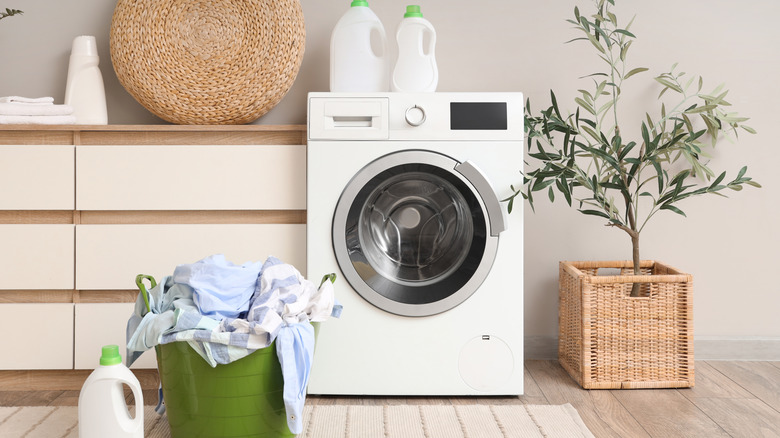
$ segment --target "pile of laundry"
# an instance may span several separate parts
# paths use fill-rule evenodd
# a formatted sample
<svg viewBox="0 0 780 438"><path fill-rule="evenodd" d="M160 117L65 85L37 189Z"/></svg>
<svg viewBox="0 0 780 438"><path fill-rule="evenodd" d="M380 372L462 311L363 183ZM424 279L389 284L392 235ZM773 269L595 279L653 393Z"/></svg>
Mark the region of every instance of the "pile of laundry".
<svg viewBox="0 0 780 438"><path fill-rule="evenodd" d="M15 96L7 96L5 97L0 97L0 124L47 124L51 125L68 124L74 124L76 121L73 106L60 104L54 105L52 97L30 98Z"/></svg>
<svg viewBox="0 0 780 438"><path fill-rule="evenodd" d="M235 265L219 254L194 263L177 266L172 276L166 277L145 296L140 293L127 327L127 366L131 365L143 352L159 344L174 342L186 342L213 367L240 359L259 349L269 347L274 340L284 379L283 395L290 431L298 434L302 427L301 421L307 383L313 357L315 337L312 322L321 322L332 316L339 317L343 308L336 302L332 282L324 279L319 287L307 280L292 266L270 256L265 262Z"/></svg>

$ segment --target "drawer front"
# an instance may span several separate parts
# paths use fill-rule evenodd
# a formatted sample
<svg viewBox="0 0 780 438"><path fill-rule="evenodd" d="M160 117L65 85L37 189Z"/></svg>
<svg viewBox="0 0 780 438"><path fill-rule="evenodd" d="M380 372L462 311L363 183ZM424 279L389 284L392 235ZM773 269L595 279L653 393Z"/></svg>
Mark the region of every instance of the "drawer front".
<svg viewBox="0 0 780 438"><path fill-rule="evenodd" d="M79 210L267 210L306 209L305 192L306 155L305 146L265 146L79 146L76 151L77 171L76 205Z"/></svg>
<svg viewBox="0 0 780 438"><path fill-rule="evenodd" d="M74 335L75 339L74 352L74 369L94 369L98 366L102 347L106 345L117 344L120 348L120 352L124 364L127 358L126 345L126 332L127 322L133 312L134 303L80 303L75 305L75 314ZM153 348L142 354L133 364L131 368L157 368L156 356Z"/></svg>
<svg viewBox="0 0 780 438"><path fill-rule="evenodd" d="M224 254L227 259L237 264L260 261L271 255L293 265L305 276L305 225L293 224L230 224L226 225L78 225L76 231L76 288L83 290L121 290L136 289L135 278L138 274L152 275L159 280L165 276L172 275L176 265L195 262L213 254Z"/></svg>
<svg viewBox="0 0 780 438"><path fill-rule="evenodd" d="M73 304L0 304L0 331L3 335L3 354L0 354L0 369L7 370L32 369L36 370L47 369L73 369L73 323L74 319Z"/></svg>
<svg viewBox="0 0 780 438"><path fill-rule="evenodd" d="M1 224L0 229L0 241L4 245L0 254L0 265L4 274L0 278L0 289L74 289L74 224Z"/></svg>
<svg viewBox="0 0 780 438"><path fill-rule="evenodd" d="M73 210L75 191L74 146L49 146L26 145L22 146L0 146L0 210Z"/></svg>

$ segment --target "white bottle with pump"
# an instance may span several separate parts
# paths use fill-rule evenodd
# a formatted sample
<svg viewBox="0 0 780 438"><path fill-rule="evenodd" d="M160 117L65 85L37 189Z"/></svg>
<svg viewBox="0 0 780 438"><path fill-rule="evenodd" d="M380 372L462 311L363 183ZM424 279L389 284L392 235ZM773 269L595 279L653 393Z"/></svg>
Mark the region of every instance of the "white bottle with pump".
<svg viewBox="0 0 780 438"><path fill-rule="evenodd" d="M103 346L99 367L92 372L85 382L80 392L78 406L78 425L80 438L143 438L144 434L143 399L140 383L134 375L122 362L117 345ZM135 418L131 418L125 399L123 384L128 385L131 389L135 398Z"/></svg>
<svg viewBox="0 0 780 438"><path fill-rule="evenodd" d="M398 45L398 58L392 76L391 91L410 92L432 92L436 90L438 82L438 71L435 58L436 33L430 22L424 18L418 5L409 5L396 34ZM427 47L424 47L426 36L428 40Z"/></svg>
<svg viewBox="0 0 780 438"><path fill-rule="evenodd" d="M353 0L350 8L337 23L331 35L330 60L330 92L383 92L389 90L389 66L386 53L386 36L384 28L375 13L369 8L366 0ZM381 47L381 53L376 53L371 44L372 32L378 36Z"/></svg>
<svg viewBox="0 0 780 438"><path fill-rule="evenodd" d="M67 79L64 103L73 107L77 124L85 124L104 125L108 124L107 115L107 109L104 85L102 76L98 66L99 62L95 36L78 36L73 40Z"/></svg>

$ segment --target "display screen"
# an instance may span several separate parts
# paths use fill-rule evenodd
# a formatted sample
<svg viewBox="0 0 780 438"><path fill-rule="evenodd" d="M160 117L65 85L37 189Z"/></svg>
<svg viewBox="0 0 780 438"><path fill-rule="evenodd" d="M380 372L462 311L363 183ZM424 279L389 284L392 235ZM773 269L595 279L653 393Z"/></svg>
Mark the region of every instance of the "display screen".
<svg viewBox="0 0 780 438"><path fill-rule="evenodd" d="M452 130L507 130L507 102L450 102L450 118Z"/></svg>

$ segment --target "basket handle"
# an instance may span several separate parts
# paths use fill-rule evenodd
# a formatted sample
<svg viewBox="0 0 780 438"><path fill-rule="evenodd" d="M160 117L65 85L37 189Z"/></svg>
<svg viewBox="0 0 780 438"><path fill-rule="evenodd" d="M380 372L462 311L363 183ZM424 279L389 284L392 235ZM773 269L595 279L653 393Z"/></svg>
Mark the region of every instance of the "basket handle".
<svg viewBox="0 0 780 438"><path fill-rule="evenodd" d="M144 285L143 280L149 280L150 284L150 290L157 286L155 279L149 275L139 274L136 278L136 284L139 289L145 303L147 311L151 312L150 304L148 295L148 291Z"/></svg>
<svg viewBox="0 0 780 438"><path fill-rule="evenodd" d="M336 274L335 273L332 273L324 275L322 279L319 287L323 287L321 286L328 280L330 280L331 283L335 283L336 278Z"/></svg>

